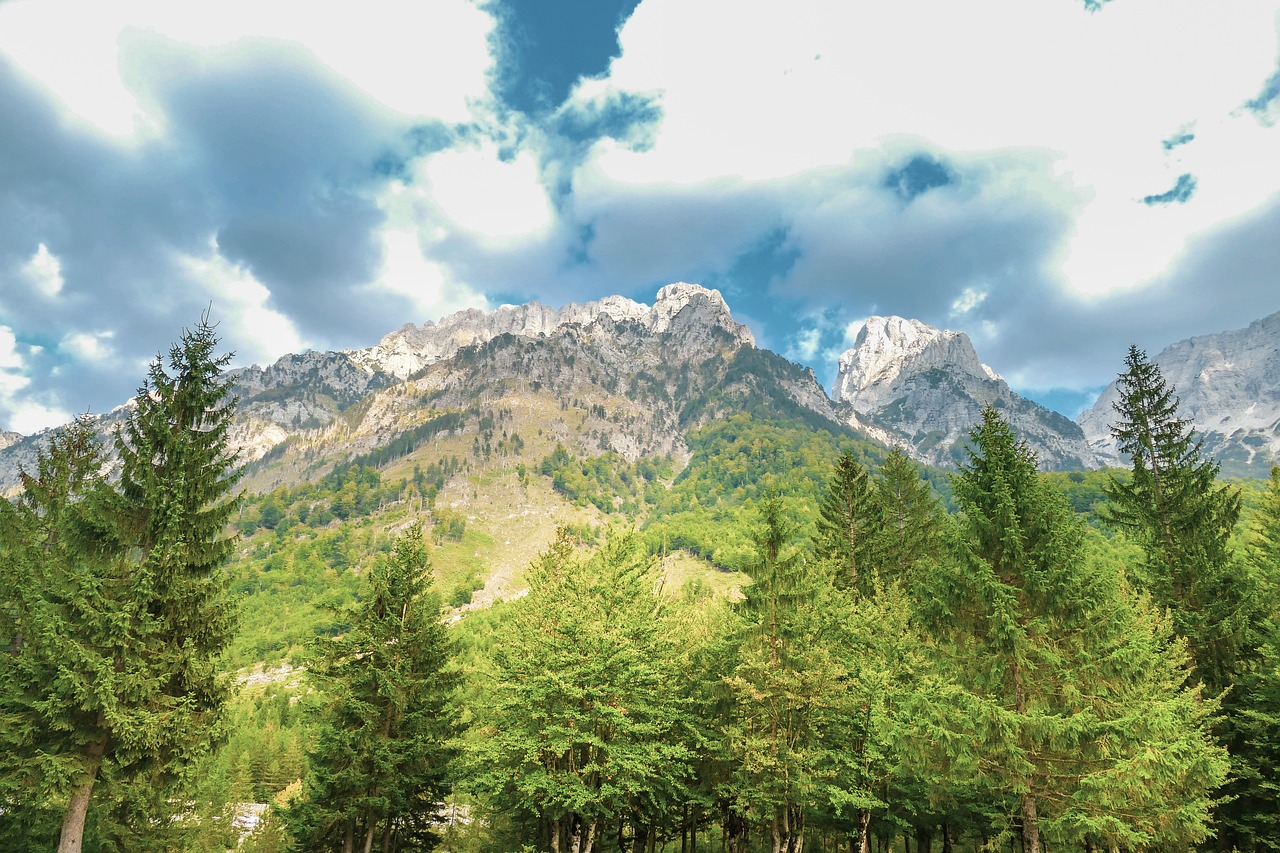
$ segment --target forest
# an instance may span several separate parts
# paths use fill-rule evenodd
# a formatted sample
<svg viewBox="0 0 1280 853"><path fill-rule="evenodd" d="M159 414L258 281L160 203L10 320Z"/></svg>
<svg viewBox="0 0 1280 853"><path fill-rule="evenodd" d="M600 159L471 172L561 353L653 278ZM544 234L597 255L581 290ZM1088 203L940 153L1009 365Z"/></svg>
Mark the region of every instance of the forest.
<svg viewBox="0 0 1280 853"><path fill-rule="evenodd" d="M532 461L508 411L449 411L393 444L333 466L310 482L247 494L227 442L234 409L214 328L203 321L154 364L111 448L101 447L85 419L57 433L0 517L0 837L11 851L467 851L811 853L1280 850L1280 467L1263 484L1221 479L1156 366L1136 347L1128 352L1114 431L1132 465L1123 470L1048 475L995 407L985 410L958 474L922 469L901 453L785 418L742 414L711 420L689 432L690 461L575 455L561 445ZM452 482L503 477L530 502L547 493L582 509L520 573L521 593L480 603L490 536L440 497ZM423 447L470 430L471 452L416 456Z"/></svg>

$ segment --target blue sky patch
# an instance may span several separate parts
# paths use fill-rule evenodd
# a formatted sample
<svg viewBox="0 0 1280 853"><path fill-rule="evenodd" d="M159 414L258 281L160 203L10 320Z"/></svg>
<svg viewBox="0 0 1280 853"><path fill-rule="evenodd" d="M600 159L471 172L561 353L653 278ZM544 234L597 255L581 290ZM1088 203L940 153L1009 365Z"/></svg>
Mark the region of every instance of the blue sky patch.
<svg viewBox="0 0 1280 853"><path fill-rule="evenodd" d="M1197 181L1193 175L1186 173L1179 177L1174 187L1163 193L1144 196L1141 203L1151 206L1173 203L1183 203L1190 199L1196 189Z"/></svg>
<svg viewBox="0 0 1280 853"><path fill-rule="evenodd" d="M903 166L888 173L883 182L883 186L898 195L900 199L908 203L929 190L946 186L956 182L956 176L946 165L927 155L917 155Z"/></svg>
<svg viewBox="0 0 1280 853"><path fill-rule="evenodd" d="M1277 70L1264 84L1258 96L1246 102L1245 106L1252 111L1259 114L1263 113L1280 98L1280 70Z"/></svg>
<svg viewBox="0 0 1280 853"><path fill-rule="evenodd" d="M501 21L504 50L501 55L499 91L510 106L532 116L549 112L562 104L579 77L603 74L618 51L617 31L638 5L639 0L539 0L535 2L502 0L491 8Z"/></svg>
<svg viewBox="0 0 1280 853"><path fill-rule="evenodd" d="M567 110L558 116L552 128L571 143L589 143L601 138L608 137L630 143L638 150L647 149L648 135L644 131L657 123L661 117L660 107L650 98L627 92L619 92L593 109L577 109Z"/></svg>

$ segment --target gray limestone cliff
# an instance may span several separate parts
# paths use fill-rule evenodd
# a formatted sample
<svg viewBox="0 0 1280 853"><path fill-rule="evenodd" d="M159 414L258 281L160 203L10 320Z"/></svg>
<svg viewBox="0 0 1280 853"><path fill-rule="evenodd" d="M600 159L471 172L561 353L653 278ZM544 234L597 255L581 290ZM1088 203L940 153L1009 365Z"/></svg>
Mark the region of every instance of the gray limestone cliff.
<svg viewBox="0 0 1280 853"><path fill-rule="evenodd" d="M373 347L346 352L353 361L372 371L381 371L403 379L440 360L450 358L462 348L482 344L504 334L528 338L537 338L556 334L569 325L589 326L603 318L619 323L632 320L655 334L698 326L721 328L744 345L754 345L754 339L747 328L733 320L720 292L689 283L673 283L660 289L653 305L649 306L618 296L581 304L571 304L555 309L534 302L517 306L502 306L490 312L471 309L422 325L408 324L389 334Z"/></svg>
<svg viewBox="0 0 1280 853"><path fill-rule="evenodd" d="M1224 474L1264 477L1280 458L1280 311L1240 329L1194 337L1169 345L1152 359L1179 399L1179 416L1190 421L1205 440L1204 451L1220 462ZM1114 464L1124 464L1110 430L1115 418L1114 404L1120 399L1115 381L1100 394L1099 400L1076 419L1092 447Z"/></svg>
<svg viewBox="0 0 1280 853"><path fill-rule="evenodd" d="M870 317L859 332L852 348L841 354L832 398L850 409L848 422L889 444L899 446L920 461L951 468L966 458L968 432L978 423L984 406L996 406L1037 454L1045 470L1071 470L1097 467L1100 463L1077 426L1067 418L1014 393L1000 376L981 362L966 333L936 329L921 322L897 317Z"/></svg>

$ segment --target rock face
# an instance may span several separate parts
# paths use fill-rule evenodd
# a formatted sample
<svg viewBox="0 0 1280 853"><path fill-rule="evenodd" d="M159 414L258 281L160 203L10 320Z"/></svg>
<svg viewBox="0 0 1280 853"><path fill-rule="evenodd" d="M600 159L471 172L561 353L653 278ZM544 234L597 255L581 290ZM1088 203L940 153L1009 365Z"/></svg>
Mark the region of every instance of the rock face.
<svg viewBox="0 0 1280 853"><path fill-rule="evenodd" d="M389 334L373 347L345 353L355 362L371 372L384 372L401 379L407 378L433 363L453 356L461 348L485 343L503 334L532 338L554 335L569 325L589 326L604 317L616 323L632 321L655 333L697 326L721 328L743 344L755 346L750 330L732 319L729 309L718 291L687 283L674 283L660 289L652 307L619 296L553 309L535 302L518 306L503 306L491 312L470 309L421 326L408 324Z"/></svg>
<svg viewBox="0 0 1280 853"><path fill-rule="evenodd" d="M852 348L841 355L832 397L849 408L848 423L902 448L918 460L950 468L966 457L968 431L979 422L983 406L996 405L1039 456L1041 467L1047 470L1073 470L1100 466L1078 426L1070 420L1014 393L999 375L981 362L966 333L940 330L915 320L894 317L871 317L861 329Z"/></svg>
<svg viewBox="0 0 1280 853"><path fill-rule="evenodd" d="M1219 461L1225 474L1263 477L1280 458L1280 311L1240 329L1190 338L1170 345L1153 358L1179 400L1179 416L1191 421L1205 440L1204 451ZM1115 464L1123 464L1110 428L1115 419L1114 405L1120 398L1115 381L1101 393L1097 403L1079 416L1078 422L1093 448Z"/></svg>
<svg viewBox="0 0 1280 853"><path fill-rule="evenodd" d="M6 448L22 440L23 435L16 432L0 431L0 449Z"/></svg>

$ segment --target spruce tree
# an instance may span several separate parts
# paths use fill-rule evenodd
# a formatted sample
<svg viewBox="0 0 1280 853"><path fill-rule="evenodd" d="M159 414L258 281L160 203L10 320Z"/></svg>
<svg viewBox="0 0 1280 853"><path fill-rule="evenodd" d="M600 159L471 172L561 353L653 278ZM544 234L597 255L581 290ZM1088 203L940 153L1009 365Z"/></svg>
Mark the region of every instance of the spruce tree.
<svg viewBox="0 0 1280 853"><path fill-rule="evenodd" d="M851 454L846 453L839 459L820 504L814 553L818 559L827 561L835 570L835 582L842 587L851 587L865 593L872 588L880 560L885 523L867 470L855 460Z"/></svg>
<svg viewBox="0 0 1280 853"><path fill-rule="evenodd" d="M1140 578L1158 605L1170 609L1176 632L1190 643L1196 673L1214 696L1230 686L1250 617L1246 606L1253 600L1246 571L1231 552L1230 540L1240 514L1239 491L1217 484L1218 464L1203 455L1203 439L1196 437L1190 422L1178 416L1179 401L1157 367L1139 347L1131 346L1125 360L1126 371L1118 377L1120 399L1114 406L1118 417L1112 431L1122 452L1132 460L1129 479L1112 478L1105 491L1111 503L1102 509L1105 520L1132 535L1143 548L1147 559Z"/></svg>
<svg viewBox="0 0 1280 853"><path fill-rule="evenodd" d="M452 645L440 618L440 602L434 591L420 525L414 524L396 539L389 556L380 557L363 585L359 603L346 614L351 628L340 637L320 642L321 652L310 673L329 702L308 758L310 767L303 799L290 810L289 819L296 839L309 850L352 850L358 837L361 851L369 853L377 839L380 850L423 849L433 842L432 820L448 791L458 720L455 696L459 676L452 662Z"/></svg>
<svg viewBox="0 0 1280 853"><path fill-rule="evenodd" d="M86 762L84 732L91 729L95 714L82 710L83 692L62 678L64 668L76 657L77 647L89 630L98 573L82 562L69 533L79 501L98 484L104 460L91 420L86 416L53 435L47 447L38 451L35 472L21 471L23 493L12 503L0 499L0 592L3 616L0 659L0 835L10 839L27 839L34 849L48 849L55 841L61 815L49 808L77 781Z"/></svg>
<svg viewBox="0 0 1280 853"><path fill-rule="evenodd" d="M99 778L108 784L105 807L99 809L98 830L124 846L139 846L151 834L181 831L170 815L182 805L173 788L206 751L227 692L216 661L232 637L232 609L219 568L233 545L223 532L236 500L229 494L236 476L226 438L234 404L221 374L230 356L218 356L215 328L204 320L172 346L167 361L156 358L115 440L119 479L110 484L96 472L65 497L51 503L37 484L32 501L48 503L34 514L56 523L56 540L48 539L17 566L26 585L43 575L57 580L32 595L30 611L40 638L23 641L31 673L43 668L53 674L16 714L50 734L41 746L40 775L66 803L58 850L79 851L84 843L86 820ZM68 450L55 446L53 457Z"/></svg>
<svg viewBox="0 0 1280 853"><path fill-rule="evenodd" d="M993 793L1009 798L1027 853L1040 853L1043 838L1052 839L1055 850L1064 844L1176 849L1204 840L1213 792L1225 777L1226 753L1209 736L1208 719L1215 705L1185 683L1183 646L1174 640L1161 612L1127 590L1124 577L1093 563L1084 547L1084 525L1036 473L1036 458L992 407L972 434L974 455L953 482L960 511L954 542L956 558L936 579L949 655L962 674L970 697L956 700L955 730L972 727L983 755L957 758L978 763Z"/></svg>

